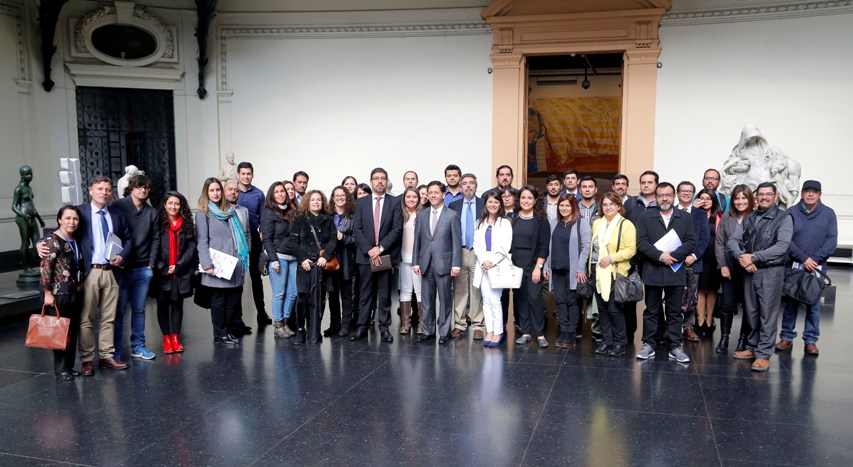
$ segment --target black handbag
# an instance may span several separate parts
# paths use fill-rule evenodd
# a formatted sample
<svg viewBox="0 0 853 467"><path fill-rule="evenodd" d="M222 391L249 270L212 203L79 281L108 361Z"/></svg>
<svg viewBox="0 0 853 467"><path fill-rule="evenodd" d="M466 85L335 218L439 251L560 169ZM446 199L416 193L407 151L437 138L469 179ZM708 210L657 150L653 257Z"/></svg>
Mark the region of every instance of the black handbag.
<svg viewBox="0 0 853 467"><path fill-rule="evenodd" d="M195 272L192 277L193 287L193 300L195 304L202 308L209 309L211 308L212 294L211 288L206 286L202 285L201 280L203 273Z"/></svg>
<svg viewBox="0 0 853 467"><path fill-rule="evenodd" d="M786 275L783 286L783 294L787 297L807 305L812 306L819 302L824 289L831 285L831 280L821 268L817 268L813 273L802 269L794 269L789 271ZM814 273L816 273L821 277L817 277Z"/></svg>
<svg viewBox="0 0 853 467"><path fill-rule="evenodd" d="M586 282L577 282L576 288L576 292L578 297L584 299L590 299L593 297L595 290L595 285L593 282L591 277L588 274ZM575 234L579 255L581 250L580 237L580 230L576 223L576 236Z"/></svg>
<svg viewBox="0 0 853 467"><path fill-rule="evenodd" d="M617 303L622 303L637 302L643 300L644 296L644 287L639 274L636 269L630 271L627 277L618 273L618 263L613 263L617 270L614 291L614 298ZM621 236L623 219L619 225L616 250L618 251L621 244Z"/></svg>

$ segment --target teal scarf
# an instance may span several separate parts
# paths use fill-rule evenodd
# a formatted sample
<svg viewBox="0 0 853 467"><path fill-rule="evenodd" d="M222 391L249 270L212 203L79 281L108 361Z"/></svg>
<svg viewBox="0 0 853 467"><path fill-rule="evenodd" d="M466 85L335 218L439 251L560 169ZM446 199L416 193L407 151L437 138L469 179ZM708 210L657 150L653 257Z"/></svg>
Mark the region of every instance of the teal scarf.
<svg viewBox="0 0 853 467"><path fill-rule="evenodd" d="M231 207L226 213L222 212L212 201L208 201L208 212L214 217L224 222L231 220L230 224L237 248L239 258L243 266L243 272L248 271L249 264L249 248L244 229L236 213L235 207Z"/></svg>

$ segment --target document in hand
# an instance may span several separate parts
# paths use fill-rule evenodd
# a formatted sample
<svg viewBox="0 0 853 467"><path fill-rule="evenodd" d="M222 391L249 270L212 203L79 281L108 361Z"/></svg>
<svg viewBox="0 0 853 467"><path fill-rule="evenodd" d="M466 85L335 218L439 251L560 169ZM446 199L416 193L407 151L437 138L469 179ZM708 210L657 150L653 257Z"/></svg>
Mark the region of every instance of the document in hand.
<svg viewBox="0 0 853 467"><path fill-rule="evenodd" d="M123 249L123 245L121 239L116 235L112 232L109 232L106 243L106 256L108 261L112 261L115 257L119 255Z"/></svg>
<svg viewBox="0 0 853 467"><path fill-rule="evenodd" d="M674 230L670 230L660 239L654 243L655 248L663 252L668 252L670 253L678 248L682 245L682 242L677 234ZM677 262L679 263L674 263L670 266L674 272L678 272L684 261Z"/></svg>
<svg viewBox="0 0 853 467"><path fill-rule="evenodd" d="M238 259L238 258L218 250L210 248L210 255L214 270L213 275L226 280L230 280L233 275ZM201 270L201 265L199 267Z"/></svg>

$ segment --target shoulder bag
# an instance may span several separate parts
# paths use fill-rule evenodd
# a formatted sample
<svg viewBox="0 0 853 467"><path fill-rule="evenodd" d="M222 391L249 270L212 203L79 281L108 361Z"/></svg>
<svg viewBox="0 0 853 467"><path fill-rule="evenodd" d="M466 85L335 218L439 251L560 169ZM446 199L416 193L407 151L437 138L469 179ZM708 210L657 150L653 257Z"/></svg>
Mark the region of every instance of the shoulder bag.
<svg viewBox="0 0 853 467"><path fill-rule="evenodd" d="M520 287L523 275L523 270L512 263L510 255L498 252L495 253L502 256L492 268L487 271L488 278L491 288L496 289L516 289Z"/></svg>
<svg viewBox="0 0 853 467"><path fill-rule="evenodd" d="M340 264L337 259L336 255L333 255L331 259L326 262L322 269L326 271L336 271L340 269ZM319 256L324 256L325 250L320 248L320 243L316 234L314 227L306 220L306 224L307 222L310 228L316 244L319 250Z"/></svg>
<svg viewBox="0 0 853 467"><path fill-rule="evenodd" d="M70 325L70 319L61 317L59 311L58 306L53 305L56 312L56 316L45 315L45 309L48 305L43 305L42 309L40 314L32 314L30 317L25 344L27 347L57 350L64 350L67 345L67 338Z"/></svg>
<svg viewBox="0 0 853 467"><path fill-rule="evenodd" d="M821 268L817 268L814 273L801 269L795 269L788 271L784 280L783 289L783 294L789 298L810 306L817 304L820 300L824 289L831 285L831 280Z"/></svg>
<svg viewBox="0 0 853 467"><path fill-rule="evenodd" d="M630 271L627 277L618 273L618 263L613 263L617 270L614 291L614 298L617 303L637 302L643 300L644 296L643 288L643 284L639 274L636 269ZM618 252L621 242L622 225L624 218L619 225L616 251Z"/></svg>

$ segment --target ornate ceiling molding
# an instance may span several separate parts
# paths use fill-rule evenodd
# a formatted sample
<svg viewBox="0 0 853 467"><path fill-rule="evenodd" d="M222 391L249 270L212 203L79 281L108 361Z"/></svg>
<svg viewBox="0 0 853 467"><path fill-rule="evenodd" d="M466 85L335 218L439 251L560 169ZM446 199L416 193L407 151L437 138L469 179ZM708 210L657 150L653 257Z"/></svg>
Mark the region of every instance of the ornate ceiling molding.
<svg viewBox="0 0 853 467"><path fill-rule="evenodd" d="M846 13L853 13L853 0L837 0L831 1L796 2L773 5L734 8L694 10L682 11L671 11L662 17L660 26L691 25L773 20L841 14Z"/></svg>
<svg viewBox="0 0 853 467"><path fill-rule="evenodd" d="M455 36L492 34L489 25L483 21L466 21L458 22L407 24L368 24L358 25L250 26L240 25L218 27L219 57L219 91L228 91L228 40L237 38L304 39L330 39L353 38Z"/></svg>

